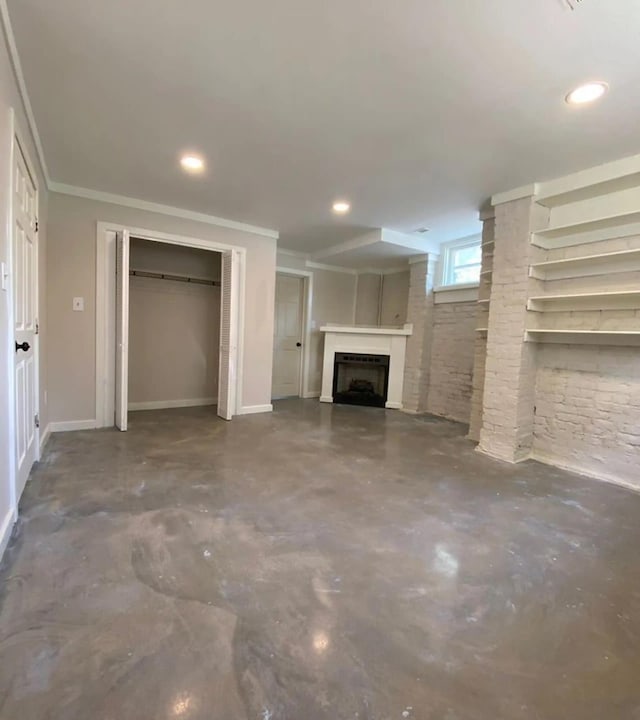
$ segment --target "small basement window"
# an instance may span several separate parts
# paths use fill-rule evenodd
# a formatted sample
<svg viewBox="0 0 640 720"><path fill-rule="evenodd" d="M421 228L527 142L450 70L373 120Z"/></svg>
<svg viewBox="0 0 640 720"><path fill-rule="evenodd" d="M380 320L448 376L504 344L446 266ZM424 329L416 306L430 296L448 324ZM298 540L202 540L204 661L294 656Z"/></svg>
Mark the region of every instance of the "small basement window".
<svg viewBox="0 0 640 720"><path fill-rule="evenodd" d="M478 284L480 279L482 254L481 241L481 236L477 235L443 244L441 256L441 273L439 286L443 287Z"/></svg>

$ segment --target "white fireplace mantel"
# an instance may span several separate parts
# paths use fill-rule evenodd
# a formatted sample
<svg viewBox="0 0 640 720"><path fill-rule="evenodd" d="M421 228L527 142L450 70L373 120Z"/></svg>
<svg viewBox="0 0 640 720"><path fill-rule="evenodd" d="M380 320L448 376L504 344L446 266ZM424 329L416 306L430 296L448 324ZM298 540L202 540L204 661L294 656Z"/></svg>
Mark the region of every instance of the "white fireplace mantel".
<svg viewBox="0 0 640 720"><path fill-rule="evenodd" d="M319 329L325 334L322 380L321 402L333 402L333 382L335 353L347 352L369 354L388 355L390 359L386 408L402 409L402 400L405 357L407 337L411 335L413 330L412 324L406 324L401 327L382 327L326 325Z"/></svg>

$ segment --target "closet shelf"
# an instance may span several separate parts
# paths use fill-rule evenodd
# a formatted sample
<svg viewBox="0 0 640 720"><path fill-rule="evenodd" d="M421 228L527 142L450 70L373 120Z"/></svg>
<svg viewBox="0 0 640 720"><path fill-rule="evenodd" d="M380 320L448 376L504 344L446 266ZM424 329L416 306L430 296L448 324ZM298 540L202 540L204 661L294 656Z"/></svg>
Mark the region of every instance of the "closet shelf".
<svg viewBox="0 0 640 720"><path fill-rule="evenodd" d="M625 291L580 293L575 294L547 295L530 297L527 303L527 310L534 312L561 312L571 310L583 311L588 310L615 310L626 309L633 310L640 309L640 290L623 290Z"/></svg>
<svg viewBox="0 0 640 720"><path fill-rule="evenodd" d="M624 250L541 262L531 264L528 276L543 280L588 276L614 272L624 272L640 270L640 249ZM565 273L571 273L575 271L580 271L573 275Z"/></svg>
<svg viewBox="0 0 640 720"><path fill-rule="evenodd" d="M531 244L544 249L550 249L594 242L604 240L631 236L640 234L640 212L636 211L599 218L593 220L553 227L531 233Z"/></svg>
<svg viewBox="0 0 640 720"><path fill-rule="evenodd" d="M525 342L556 343L566 343L570 342L586 344L617 345L629 345L636 346L640 345L640 331L612 330L582 330L560 329L527 329L525 333Z"/></svg>

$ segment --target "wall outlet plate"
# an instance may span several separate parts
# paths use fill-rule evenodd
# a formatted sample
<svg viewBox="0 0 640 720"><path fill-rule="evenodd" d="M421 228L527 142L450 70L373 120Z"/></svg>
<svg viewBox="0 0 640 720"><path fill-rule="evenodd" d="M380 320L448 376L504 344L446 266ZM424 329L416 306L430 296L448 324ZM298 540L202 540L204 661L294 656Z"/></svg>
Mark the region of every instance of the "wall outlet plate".
<svg viewBox="0 0 640 720"><path fill-rule="evenodd" d="M73 300L73 311L80 312L84 311L84 298L82 297L74 297Z"/></svg>

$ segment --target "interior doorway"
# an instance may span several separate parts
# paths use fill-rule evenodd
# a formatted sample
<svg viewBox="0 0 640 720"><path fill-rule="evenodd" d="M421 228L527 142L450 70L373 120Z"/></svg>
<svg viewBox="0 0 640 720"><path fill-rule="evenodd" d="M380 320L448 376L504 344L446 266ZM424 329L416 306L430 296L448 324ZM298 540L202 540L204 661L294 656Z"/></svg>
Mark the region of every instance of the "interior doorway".
<svg viewBox="0 0 640 720"><path fill-rule="evenodd" d="M278 272L276 277L274 330L274 351L272 385L272 398L278 398L301 396L301 391L303 332L304 282L302 277L290 275Z"/></svg>
<svg viewBox="0 0 640 720"><path fill-rule="evenodd" d="M242 379L238 369L242 361L242 303L244 279L245 250L213 243L135 229L113 229L99 222L98 249L96 387L96 426L101 427L115 426L123 431L127 429L129 410L211 404L216 405L218 416L230 420L236 412L241 395ZM162 387L188 387L193 380L193 370L195 366L215 395L151 399L143 393L156 392ZM132 311L132 290L135 304L136 294L144 285L147 291L158 293L163 282L162 294L170 292L182 294L178 301L165 297L157 303L147 297ZM217 278L208 272L194 270L193 263L202 259L200 250L216 258ZM208 340L216 344L217 356L215 364L204 340L197 340L189 333L210 323ZM183 324L171 337L171 325L181 321L175 315L180 304L202 314L199 320L185 317ZM218 315L213 319L209 308L203 312L203 293L209 293L210 299L217 299ZM147 369L154 377L141 381L145 353L154 362ZM139 354L146 333L150 346L139 356L132 358L131 350ZM161 254L170 264L172 273L157 264ZM156 352L166 354L161 359L152 358ZM190 357L180 358L179 352L191 353ZM217 370L215 380L211 375L214 364ZM164 303L164 313L154 304ZM180 385L180 366L185 370ZM170 337L158 338L157 333L164 333ZM183 267L176 264L178 256Z"/></svg>

